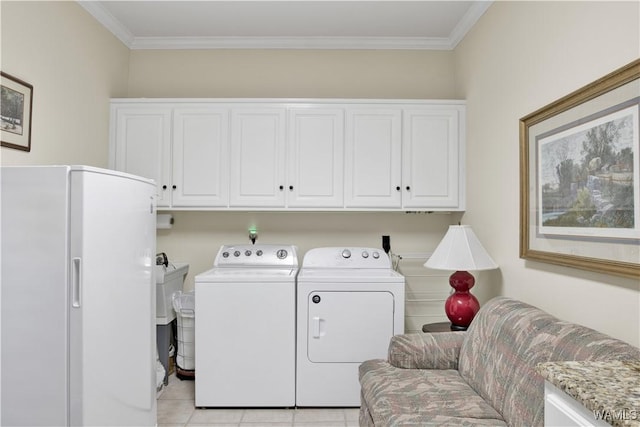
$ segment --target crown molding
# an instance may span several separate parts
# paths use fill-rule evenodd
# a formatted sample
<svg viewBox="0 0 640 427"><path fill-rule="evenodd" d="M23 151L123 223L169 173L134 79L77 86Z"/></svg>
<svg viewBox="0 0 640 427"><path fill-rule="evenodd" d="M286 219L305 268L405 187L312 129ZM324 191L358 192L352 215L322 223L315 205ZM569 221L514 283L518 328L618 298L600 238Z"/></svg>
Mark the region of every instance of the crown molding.
<svg viewBox="0 0 640 427"><path fill-rule="evenodd" d="M149 37L136 37L129 47L133 50L140 49L270 49L323 49L327 50L370 49L421 49L446 50L451 49L449 40L441 38L375 37L179 37L171 38Z"/></svg>
<svg viewBox="0 0 640 427"><path fill-rule="evenodd" d="M156 49L176 50L201 49L299 49L352 50L453 50L490 6L493 0L475 2L451 33L449 37L444 38L424 37L136 37L118 20L102 6L100 2L76 0L82 7L111 32L131 50Z"/></svg>
<svg viewBox="0 0 640 427"><path fill-rule="evenodd" d="M466 35L493 3L493 0L488 0L486 1L482 1L474 2L467 12L453 30L449 37L449 40L453 50Z"/></svg>
<svg viewBox="0 0 640 427"><path fill-rule="evenodd" d="M99 22L122 42L126 46L130 48L135 39L134 35L117 19L106 9L98 2L89 0L85 1L77 0L77 3L81 6Z"/></svg>

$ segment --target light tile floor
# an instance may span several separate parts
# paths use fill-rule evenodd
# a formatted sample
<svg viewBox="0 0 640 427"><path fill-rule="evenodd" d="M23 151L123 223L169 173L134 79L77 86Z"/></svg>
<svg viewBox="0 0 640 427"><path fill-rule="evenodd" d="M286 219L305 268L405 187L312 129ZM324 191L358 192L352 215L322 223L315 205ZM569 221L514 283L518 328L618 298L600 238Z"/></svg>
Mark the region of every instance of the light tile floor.
<svg viewBox="0 0 640 427"><path fill-rule="evenodd" d="M358 408L336 408L256 409L196 409L194 405L195 393L195 381L182 381L171 374L168 384L158 398L158 427L188 427L202 426L223 427L227 426L242 427L278 427L282 426L293 427L311 426L316 427L353 427L358 426Z"/></svg>

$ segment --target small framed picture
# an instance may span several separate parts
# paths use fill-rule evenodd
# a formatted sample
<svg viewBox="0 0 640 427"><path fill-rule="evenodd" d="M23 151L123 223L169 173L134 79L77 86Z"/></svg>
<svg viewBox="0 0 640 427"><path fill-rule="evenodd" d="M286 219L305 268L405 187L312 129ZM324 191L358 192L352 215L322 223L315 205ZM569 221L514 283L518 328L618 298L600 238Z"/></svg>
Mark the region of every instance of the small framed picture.
<svg viewBox="0 0 640 427"><path fill-rule="evenodd" d="M0 71L1 77L0 89L1 93L0 109L0 138L2 146L12 148L29 152L31 148L31 128L33 92L33 86L17 78Z"/></svg>

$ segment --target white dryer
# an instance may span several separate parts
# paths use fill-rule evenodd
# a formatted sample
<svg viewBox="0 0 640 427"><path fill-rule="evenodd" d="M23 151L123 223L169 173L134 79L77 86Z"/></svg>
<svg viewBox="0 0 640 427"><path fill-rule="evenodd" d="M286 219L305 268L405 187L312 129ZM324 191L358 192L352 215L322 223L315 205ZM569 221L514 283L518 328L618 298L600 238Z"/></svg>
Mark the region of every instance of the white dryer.
<svg viewBox="0 0 640 427"><path fill-rule="evenodd" d="M381 249L356 247L329 247L312 249L305 256L298 275L297 316L297 350L296 405L318 407L354 407L360 405L360 388L358 378L358 367L363 361L378 358L386 359L390 337L404 332L405 279L402 275L393 270L388 255Z"/></svg>
<svg viewBox="0 0 640 427"><path fill-rule="evenodd" d="M295 287L298 264L296 246L257 244L253 245L226 245L221 247L214 263L214 268L195 277L195 407L290 407L295 405L295 328L296 310Z"/></svg>

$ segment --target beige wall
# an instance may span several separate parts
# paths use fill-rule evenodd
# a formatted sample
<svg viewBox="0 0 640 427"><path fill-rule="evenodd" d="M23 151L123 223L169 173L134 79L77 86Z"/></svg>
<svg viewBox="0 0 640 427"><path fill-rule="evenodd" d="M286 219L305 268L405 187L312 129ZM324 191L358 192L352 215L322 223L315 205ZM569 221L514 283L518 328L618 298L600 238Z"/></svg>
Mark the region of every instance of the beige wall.
<svg viewBox="0 0 640 427"><path fill-rule="evenodd" d="M219 247L224 244L249 243L247 228L255 225L258 229L258 243L281 243L298 245L300 262L308 249L323 246L368 246L381 248L381 235L390 235L393 252L400 255L432 251L440 240L455 215L443 214L368 213L348 212L322 213L266 212L173 212L175 224L171 230L158 230L158 251L165 251L171 260L189 262L190 268L185 288L192 289L195 275L211 268ZM483 287L478 284L476 294L482 301L496 294L493 287ZM447 279L443 277L442 286L448 288Z"/></svg>
<svg viewBox="0 0 640 427"><path fill-rule="evenodd" d="M496 280L501 282L500 293L518 298L547 310L562 318L589 326L627 341L637 346L640 342L640 283L636 281L519 259L519 137L518 124L520 118L640 57L640 11L638 2L502 2L495 2L455 51L458 95L468 100L468 170L467 211L462 220L473 225L481 239L500 266Z"/></svg>
<svg viewBox="0 0 640 427"><path fill-rule="evenodd" d="M102 167L107 167L109 107L109 97L126 96L129 51L124 45L75 2L23 2L1 1L1 70L34 85L33 101L31 153L1 147L0 153L2 164L83 164Z"/></svg>
<svg viewBox="0 0 640 427"><path fill-rule="evenodd" d="M453 73L453 53L445 51L409 51L287 50L133 50L130 56L129 97L237 97L310 98L452 98L455 92Z"/></svg>

